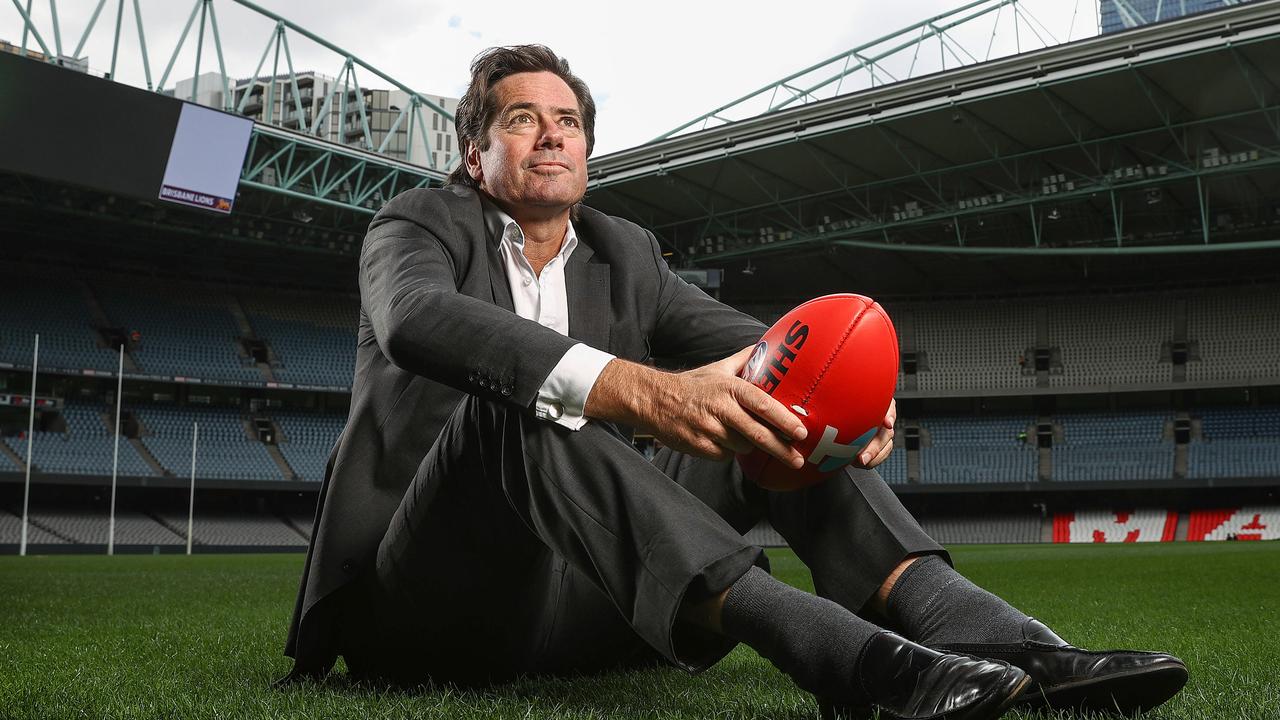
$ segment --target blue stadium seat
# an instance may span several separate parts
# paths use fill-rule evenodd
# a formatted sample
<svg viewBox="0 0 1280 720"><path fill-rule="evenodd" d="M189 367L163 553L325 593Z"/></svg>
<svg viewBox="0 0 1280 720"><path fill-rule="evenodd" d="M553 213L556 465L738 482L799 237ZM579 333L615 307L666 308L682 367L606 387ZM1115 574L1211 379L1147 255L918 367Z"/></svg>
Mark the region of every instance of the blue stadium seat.
<svg viewBox="0 0 1280 720"><path fill-rule="evenodd" d="M346 416L298 413L274 413L273 418L279 426L282 434L278 447L290 465L303 481L322 482L328 457L346 422Z"/></svg>
<svg viewBox="0 0 1280 720"><path fill-rule="evenodd" d="M1113 413L1067 414L1057 416L1063 427L1063 442L1055 442L1051 454L1053 480L1064 482L1167 480L1173 479L1174 463L1174 445L1172 437L1164 437L1166 423L1172 420L1172 413L1117 412Z"/></svg>
<svg viewBox="0 0 1280 720"><path fill-rule="evenodd" d="M1188 447L1188 477L1196 479L1221 478L1280 478L1280 408L1239 408L1235 409L1207 409L1199 412L1203 439L1194 439Z"/></svg>
<svg viewBox="0 0 1280 720"><path fill-rule="evenodd" d="M32 454L33 468L45 473L58 474L110 476L115 449L115 439L100 416L106 407L69 402L64 407L62 413L67 423L67 432L35 432L33 441ZM157 475L153 468L140 456L128 439L121 437L119 443L118 475L123 476L148 477ZM26 438L19 436L4 438L10 448L21 457L26 457Z"/></svg>
<svg viewBox="0 0 1280 720"><path fill-rule="evenodd" d="M193 424L199 422L199 436L196 456L196 478L235 480L286 480L285 476L261 442L249 436L240 411L221 408L192 409L161 406L148 406L134 410L147 432L141 440L162 465L176 476L187 477L190 473Z"/></svg>
<svg viewBox="0 0 1280 720"><path fill-rule="evenodd" d="M1037 481L1038 453L1033 439L1028 443L1019 439L1019 434L1027 431L1035 422L1034 417L1027 416L979 417L934 417L921 420L921 425L929 434L931 445L920 448L921 483L949 484L954 483L992 483L1033 482Z"/></svg>
<svg viewBox="0 0 1280 720"><path fill-rule="evenodd" d="M0 286L0 361L27 367L31 365L34 336L40 334L40 367L70 370L90 369L115 372L118 361L117 354L109 349L98 347L98 339L92 324L89 309L78 287L61 282L44 283L18 275L9 275Z"/></svg>

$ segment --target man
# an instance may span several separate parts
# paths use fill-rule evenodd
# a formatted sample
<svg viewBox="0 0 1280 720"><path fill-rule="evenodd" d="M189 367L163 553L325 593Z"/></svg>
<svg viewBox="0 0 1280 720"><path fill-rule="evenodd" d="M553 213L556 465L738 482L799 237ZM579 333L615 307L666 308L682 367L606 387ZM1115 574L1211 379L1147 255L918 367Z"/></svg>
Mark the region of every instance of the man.
<svg viewBox="0 0 1280 720"><path fill-rule="evenodd" d="M791 412L737 375L764 326L708 297L670 273L650 232L582 206L596 110L586 86L546 47L493 48L477 58L456 118L464 161L446 189L409 191L392 200L373 220L362 250L360 331L350 419L330 459L286 652L297 660L292 676L323 676L341 653L353 675L408 681L490 682L523 674L587 672L664 662L698 672L744 641L818 697L829 715L860 716L874 706L893 717L992 718L1025 697L1054 705L1132 709L1158 705L1179 689L1187 676L1181 662L1164 654L1082 652L954 572L945 551L925 535L871 469L891 453L895 407L853 467L803 492L769 493L745 481L733 457L756 447L798 468L803 460L791 444L805 433ZM763 554L740 535L766 517L812 570L818 596L788 587L769 576ZM665 445L651 465L633 450L628 428L645 429ZM681 372L658 371L649 362L695 368ZM862 617L876 617L902 634L890 633Z"/></svg>

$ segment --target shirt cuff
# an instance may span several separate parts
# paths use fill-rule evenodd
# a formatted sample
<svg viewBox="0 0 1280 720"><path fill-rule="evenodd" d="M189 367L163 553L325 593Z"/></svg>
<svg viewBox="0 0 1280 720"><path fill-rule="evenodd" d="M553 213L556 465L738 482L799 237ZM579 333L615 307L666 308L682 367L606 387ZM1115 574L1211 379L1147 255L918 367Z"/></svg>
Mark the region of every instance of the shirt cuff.
<svg viewBox="0 0 1280 720"><path fill-rule="evenodd" d="M540 388L535 403L535 413L538 418L551 421L573 430L581 428L588 420L583 414L587 397L604 368L615 356L579 342L569 349L550 373Z"/></svg>

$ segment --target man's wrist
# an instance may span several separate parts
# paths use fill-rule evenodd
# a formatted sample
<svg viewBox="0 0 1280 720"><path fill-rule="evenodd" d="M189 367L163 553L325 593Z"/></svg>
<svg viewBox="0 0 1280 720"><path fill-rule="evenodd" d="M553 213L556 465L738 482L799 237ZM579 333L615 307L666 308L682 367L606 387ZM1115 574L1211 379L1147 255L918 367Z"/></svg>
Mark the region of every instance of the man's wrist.
<svg viewBox="0 0 1280 720"><path fill-rule="evenodd" d="M615 358L604 367L588 395L584 408L584 414L588 417L634 425L645 415L645 408L650 399L645 389L645 376L655 371L643 365Z"/></svg>

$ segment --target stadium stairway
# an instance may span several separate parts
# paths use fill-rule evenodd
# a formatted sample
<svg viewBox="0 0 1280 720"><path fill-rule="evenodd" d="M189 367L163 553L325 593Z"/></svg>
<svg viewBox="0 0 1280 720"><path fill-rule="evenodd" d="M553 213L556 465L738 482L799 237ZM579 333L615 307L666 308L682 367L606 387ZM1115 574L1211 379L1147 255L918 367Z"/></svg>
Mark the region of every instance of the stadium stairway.
<svg viewBox="0 0 1280 720"><path fill-rule="evenodd" d="M59 531L28 510L28 543L75 543L74 539ZM4 513L15 519L18 532L13 538L15 543L20 541L20 531L22 515L20 509L4 508ZM7 516L5 525L9 524Z"/></svg>
<svg viewBox="0 0 1280 720"><path fill-rule="evenodd" d="M128 438L130 444L134 447L138 454L148 466L150 466L158 476L163 476L173 477L174 473L170 472L163 467L141 438L136 437L134 438Z"/></svg>
<svg viewBox="0 0 1280 720"><path fill-rule="evenodd" d="M7 445L7 443L0 442L0 454L9 460L18 471L25 472L25 458L21 456Z"/></svg>
<svg viewBox="0 0 1280 720"><path fill-rule="evenodd" d="M265 445L265 449L271 458L280 469L282 474L287 480L296 481L301 479L300 475L291 467L287 460L276 445Z"/></svg>
<svg viewBox="0 0 1280 720"><path fill-rule="evenodd" d="M242 338L263 342L267 352L268 362L264 363L260 362L254 363L267 382L279 382L270 361L275 359L270 343L259 337L248 317L238 297L233 293L227 293L227 307L240 331Z"/></svg>
<svg viewBox="0 0 1280 720"><path fill-rule="evenodd" d="M311 532L312 524L308 522L303 518L284 516L281 518L287 526L305 539L309 544L311 537Z"/></svg>
<svg viewBox="0 0 1280 720"><path fill-rule="evenodd" d="M111 320L103 308L91 286L81 278L79 284L86 304L88 308L95 327L100 328L108 328L117 326ZM139 372L140 368L126 347L123 359L124 370L131 372Z"/></svg>
<svg viewBox="0 0 1280 720"><path fill-rule="evenodd" d="M0 544L7 545L19 545L21 541L21 514L7 508L0 508ZM28 544L59 544L70 541L57 535L29 517L28 538Z"/></svg>

